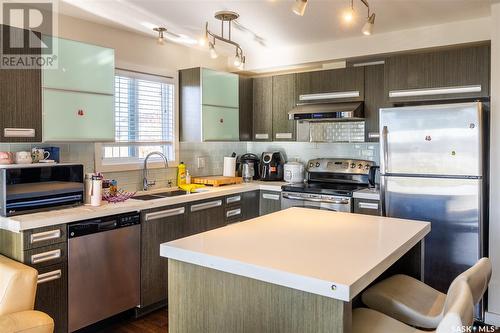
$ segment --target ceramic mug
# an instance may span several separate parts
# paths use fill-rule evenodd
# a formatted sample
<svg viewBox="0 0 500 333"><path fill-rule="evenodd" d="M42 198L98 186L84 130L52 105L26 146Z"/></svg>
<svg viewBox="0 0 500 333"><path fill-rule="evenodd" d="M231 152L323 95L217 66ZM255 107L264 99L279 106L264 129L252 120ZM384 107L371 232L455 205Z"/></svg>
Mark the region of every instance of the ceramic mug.
<svg viewBox="0 0 500 333"><path fill-rule="evenodd" d="M39 148L33 148L32 151L31 155L32 157L33 163L37 163L41 160L45 160L49 158L50 156L50 152L43 150L45 149Z"/></svg>
<svg viewBox="0 0 500 333"><path fill-rule="evenodd" d="M14 162L13 158L13 154L10 152L0 152L0 164L4 164L3 165L7 164L11 164Z"/></svg>
<svg viewBox="0 0 500 333"><path fill-rule="evenodd" d="M28 151L21 151L15 153L15 163L18 164L31 164L32 162L32 157L30 152Z"/></svg>

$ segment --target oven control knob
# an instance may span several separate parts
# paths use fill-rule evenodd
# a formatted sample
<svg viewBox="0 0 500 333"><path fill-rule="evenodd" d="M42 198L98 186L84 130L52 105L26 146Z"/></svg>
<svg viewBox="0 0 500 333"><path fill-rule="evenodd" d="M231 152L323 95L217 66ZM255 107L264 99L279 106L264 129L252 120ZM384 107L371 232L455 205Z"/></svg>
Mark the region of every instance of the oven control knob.
<svg viewBox="0 0 500 333"><path fill-rule="evenodd" d="M318 167L320 167L320 163L318 161L315 166Z"/></svg>
<svg viewBox="0 0 500 333"><path fill-rule="evenodd" d="M363 168L363 165L362 164L358 164L358 168L361 169Z"/></svg>
<svg viewBox="0 0 500 333"><path fill-rule="evenodd" d="M366 164L368 165L365 165L365 170L369 170L370 169L370 165Z"/></svg>
<svg viewBox="0 0 500 333"><path fill-rule="evenodd" d="M315 164L311 163L309 165L310 168L314 167L314 165Z"/></svg>
<svg viewBox="0 0 500 333"><path fill-rule="evenodd" d="M354 164L353 162L351 165L351 168L355 168L356 166L355 162Z"/></svg>

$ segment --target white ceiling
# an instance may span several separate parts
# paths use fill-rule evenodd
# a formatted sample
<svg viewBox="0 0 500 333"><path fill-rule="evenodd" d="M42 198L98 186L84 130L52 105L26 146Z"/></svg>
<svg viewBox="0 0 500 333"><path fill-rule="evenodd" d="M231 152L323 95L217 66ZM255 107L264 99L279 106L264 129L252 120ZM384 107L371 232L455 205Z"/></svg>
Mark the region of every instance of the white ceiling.
<svg viewBox="0 0 500 333"><path fill-rule="evenodd" d="M201 0L197 1L181 0L63 0L60 6L60 11L65 14L109 25L154 35L150 29L154 26L164 26L171 31L197 39L202 35L205 22L208 21L212 32L220 33L220 22L212 18L215 12L221 10L231 10L240 13L238 21L245 29L233 29L233 38L244 47L253 49L289 47L319 42L324 42L361 35L360 31L367 14L366 9L359 0L354 0L357 19L353 26L346 26L341 19L341 12L350 5L350 0L310 0L305 14L302 18L292 13L291 8L294 0L241 0L225 1ZM376 18L374 34L391 31L400 30L490 16L490 0L368 0ZM258 44L256 37L262 41Z"/></svg>

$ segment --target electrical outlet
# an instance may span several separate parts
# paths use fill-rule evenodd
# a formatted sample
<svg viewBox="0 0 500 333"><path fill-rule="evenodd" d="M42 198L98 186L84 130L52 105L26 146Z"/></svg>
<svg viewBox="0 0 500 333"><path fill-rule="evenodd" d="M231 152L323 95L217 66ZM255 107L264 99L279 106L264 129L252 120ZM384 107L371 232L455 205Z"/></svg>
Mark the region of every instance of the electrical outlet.
<svg viewBox="0 0 500 333"><path fill-rule="evenodd" d="M197 167L198 169L205 168L207 163L206 157L204 156L199 156L201 157L197 157Z"/></svg>

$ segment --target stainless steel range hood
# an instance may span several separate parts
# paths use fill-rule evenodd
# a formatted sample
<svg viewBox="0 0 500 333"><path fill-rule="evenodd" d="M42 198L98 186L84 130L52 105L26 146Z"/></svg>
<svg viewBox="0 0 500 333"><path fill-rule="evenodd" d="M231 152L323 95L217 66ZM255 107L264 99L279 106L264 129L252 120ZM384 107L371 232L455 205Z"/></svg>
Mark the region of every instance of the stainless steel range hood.
<svg viewBox="0 0 500 333"><path fill-rule="evenodd" d="M364 120L364 102L349 102L347 103L326 103L304 104L299 104L288 113L291 120L314 121L349 121Z"/></svg>

